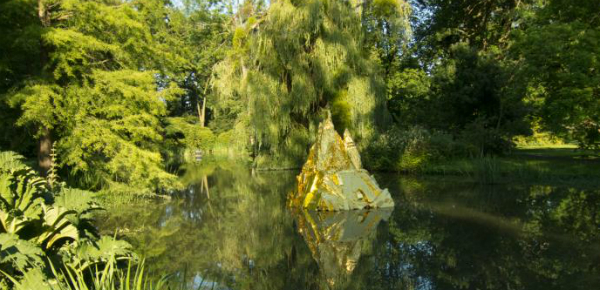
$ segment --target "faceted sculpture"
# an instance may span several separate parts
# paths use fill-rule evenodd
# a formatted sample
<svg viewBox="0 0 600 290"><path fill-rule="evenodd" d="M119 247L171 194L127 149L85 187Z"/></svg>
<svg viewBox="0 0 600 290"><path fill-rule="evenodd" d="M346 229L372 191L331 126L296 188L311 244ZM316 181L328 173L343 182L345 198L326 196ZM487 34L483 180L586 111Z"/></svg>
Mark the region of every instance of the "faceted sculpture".
<svg viewBox="0 0 600 290"><path fill-rule="evenodd" d="M319 125L318 135L315 143L310 150L307 162L303 166L301 174L297 177L298 183L297 191L292 194L290 201L291 205L298 206L308 209L327 211L333 211L372 208L394 207L394 203L388 191L380 188L374 178L362 167L359 153L348 131L344 132L344 140L335 130L330 117Z"/></svg>

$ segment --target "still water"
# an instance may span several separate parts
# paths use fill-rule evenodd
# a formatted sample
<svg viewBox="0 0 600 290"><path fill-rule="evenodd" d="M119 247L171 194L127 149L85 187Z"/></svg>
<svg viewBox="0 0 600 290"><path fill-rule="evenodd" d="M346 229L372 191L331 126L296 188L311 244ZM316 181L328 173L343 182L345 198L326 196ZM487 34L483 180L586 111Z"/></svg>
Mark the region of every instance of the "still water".
<svg viewBox="0 0 600 290"><path fill-rule="evenodd" d="M154 203L150 202L121 206L98 220L102 232L122 236L131 242L140 254L146 257L146 266L153 275L171 274L171 279L183 283L190 289L542 289L600 289L600 190L527 184L513 185L482 185L457 179L419 179L381 174L375 175L381 186L389 188L397 206L392 210L360 211L330 214L289 210L286 206L286 195L295 188L295 172L255 172L233 165L190 167L184 179L191 186L169 202Z"/></svg>

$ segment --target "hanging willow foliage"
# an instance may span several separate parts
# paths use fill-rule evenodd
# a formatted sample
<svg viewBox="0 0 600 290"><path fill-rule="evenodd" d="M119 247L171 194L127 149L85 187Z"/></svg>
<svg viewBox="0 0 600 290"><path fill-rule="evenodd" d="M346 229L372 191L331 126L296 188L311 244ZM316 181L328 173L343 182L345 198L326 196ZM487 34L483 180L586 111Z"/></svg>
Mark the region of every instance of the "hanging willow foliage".
<svg viewBox="0 0 600 290"><path fill-rule="evenodd" d="M349 129L362 146L383 126L390 121L385 105L385 88L375 54L365 46L360 6L366 4L355 1L323 0L307 0L303 1L281 0L272 3L266 12L255 17L250 17L235 30L232 48L227 58L215 67L213 85L216 92L214 101L216 118L235 118L239 133L260 152L274 155L291 154L304 157L318 122L322 119L327 109L331 111L338 130Z"/></svg>

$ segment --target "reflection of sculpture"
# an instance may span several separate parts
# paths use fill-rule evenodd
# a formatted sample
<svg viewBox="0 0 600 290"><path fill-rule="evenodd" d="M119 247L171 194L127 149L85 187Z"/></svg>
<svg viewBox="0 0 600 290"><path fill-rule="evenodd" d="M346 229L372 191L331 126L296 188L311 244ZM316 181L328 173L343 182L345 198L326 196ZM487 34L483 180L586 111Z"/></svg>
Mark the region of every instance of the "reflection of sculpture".
<svg viewBox="0 0 600 290"><path fill-rule="evenodd" d="M348 131L344 132L344 140L335 130L330 117L320 124L317 138L309 153L308 159L302 169L302 173L298 177L298 189L291 197L291 205L300 206L305 208L329 211L386 207L393 207L394 203L388 191L380 189L374 178L370 176L366 170L362 169L360 156Z"/></svg>
<svg viewBox="0 0 600 290"><path fill-rule="evenodd" d="M369 247L368 245L380 221L388 219L391 213L391 209L382 209L367 211L320 212L301 210L295 211L299 230L309 247L313 257L317 262L329 286L338 286L348 280L356 265L361 255L362 250Z"/></svg>

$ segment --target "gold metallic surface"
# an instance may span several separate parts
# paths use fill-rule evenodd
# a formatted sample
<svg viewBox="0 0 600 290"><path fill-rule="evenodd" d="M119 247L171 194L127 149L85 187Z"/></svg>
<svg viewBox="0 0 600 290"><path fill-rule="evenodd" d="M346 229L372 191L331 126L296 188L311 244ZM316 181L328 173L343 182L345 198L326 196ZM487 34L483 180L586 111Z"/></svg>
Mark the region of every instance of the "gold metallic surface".
<svg viewBox="0 0 600 290"><path fill-rule="evenodd" d="M394 207L394 203L387 189L382 190L372 176L362 167L359 153L348 131L345 131L343 139L335 130L332 120L329 118L320 124L315 144L311 147L308 158L297 178L298 185L296 191L290 195L290 205L307 209L325 211L333 211L372 208Z"/></svg>
<svg viewBox="0 0 600 290"><path fill-rule="evenodd" d="M297 223L299 232L303 237L315 260L319 266L321 272L331 289L342 289L347 284L351 282L351 275L359 261L364 251L371 248L370 244L374 238L378 224L383 220L387 220L391 214L392 209L367 210L336 212L325 212L309 211L301 209L293 209L293 214Z"/></svg>

